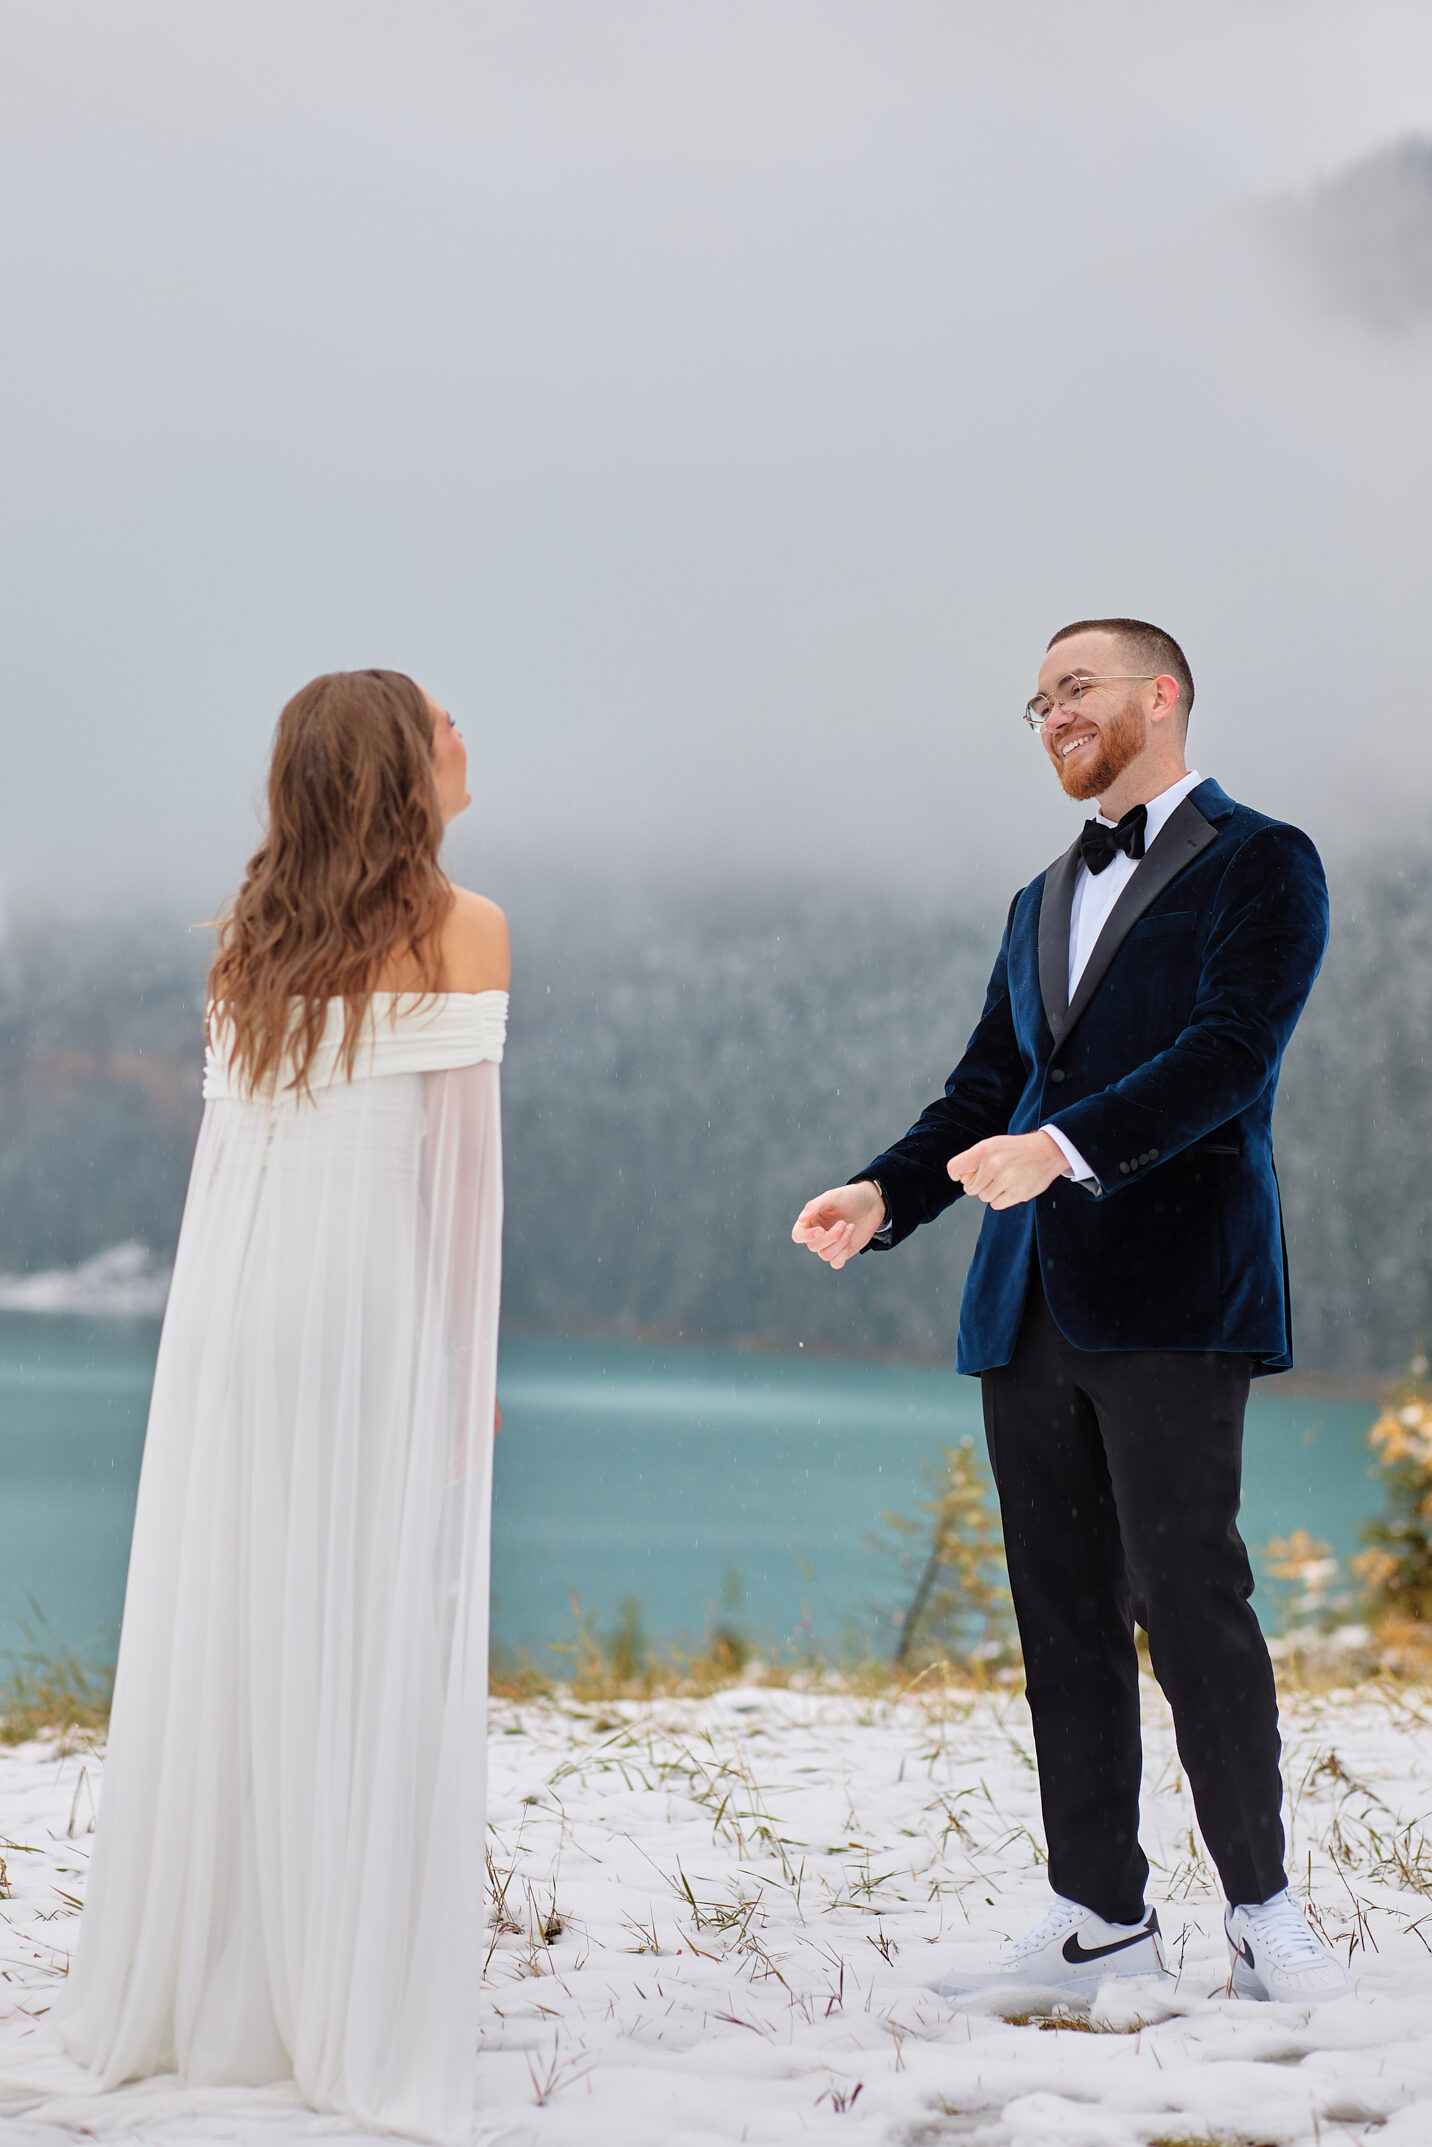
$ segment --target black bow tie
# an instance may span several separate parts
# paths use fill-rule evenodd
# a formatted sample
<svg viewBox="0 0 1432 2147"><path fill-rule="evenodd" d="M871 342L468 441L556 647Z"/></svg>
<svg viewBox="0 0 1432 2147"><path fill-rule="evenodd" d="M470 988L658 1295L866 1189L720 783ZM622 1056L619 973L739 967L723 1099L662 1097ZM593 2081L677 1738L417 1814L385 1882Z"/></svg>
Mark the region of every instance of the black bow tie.
<svg viewBox="0 0 1432 2147"><path fill-rule="evenodd" d="M1116 826L1108 827L1095 818L1085 823L1080 836L1081 858L1090 873L1097 875L1113 862L1116 852L1122 851L1131 859L1137 861L1145 855L1144 831L1147 819L1147 806L1139 803L1123 816Z"/></svg>

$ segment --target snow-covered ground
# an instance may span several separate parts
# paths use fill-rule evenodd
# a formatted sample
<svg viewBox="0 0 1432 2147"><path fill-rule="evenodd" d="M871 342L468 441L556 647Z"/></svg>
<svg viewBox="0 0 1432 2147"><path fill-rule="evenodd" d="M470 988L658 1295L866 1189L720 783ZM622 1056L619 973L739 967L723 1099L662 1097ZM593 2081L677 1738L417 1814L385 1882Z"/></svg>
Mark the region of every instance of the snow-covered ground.
<svg viewBox="0 0 1432 2147"><path fill-rule="evenodd" d="M498 1903L479 2015L482 2140L559 2147L693 2147L702 2142L967 2142L990 2147L1139 2147L1155 2141L1432 2143L1432 1725L1432 1700L1375 1686L1285 1705L1290 1866L1356 1974L1357 1997L1317 2011L1230 1999L1219 1909L1159 1694L1147 1692L1146 1842L1176 1983L1111 1984L1082 2012L1006 2020L990 2005L954 2007L930 1988L954 1961L973 1959L1041 1915L1047 1899L1027 1714L1017 1696L864 1699L747 1687L706 1700L610 1705L501 1704L494 1710L489 1838ZM96 1758L31 1747L0 1755L0 1842L13 1894L0 1908L0 2068L23 2051L72 1941L101 1769ZM142 2091L125 2118L129 2138L185 2144L360 2136L288 2104L281 2090L184 2117L145 2118ZM47 2116L0 2116L3 2147L53 2147L96 2121L74 2101Z"/></svg>

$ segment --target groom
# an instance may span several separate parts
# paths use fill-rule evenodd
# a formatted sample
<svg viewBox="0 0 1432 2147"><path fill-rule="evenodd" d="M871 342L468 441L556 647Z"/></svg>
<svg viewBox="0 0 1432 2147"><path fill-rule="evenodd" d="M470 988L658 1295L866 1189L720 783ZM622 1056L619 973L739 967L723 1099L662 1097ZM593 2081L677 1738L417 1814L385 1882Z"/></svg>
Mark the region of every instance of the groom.
<svg viewBox="0 0 1432 2147"><path fill-rule="evenodd" d="M1136 619L1071 624L1051 640L1025 717L1068 796L1099 804L1070 849L1015 896L979 1022L939 1101L853 1181L806 1204L792 1234L836 1269L860 1251L897 1244L965 1193L987 1205L962 1304L957 1367L979 1377L1032 1714L1054 1902L1046 1918L987 1968L950 1977L947 1994L1017 1985L1093 1987L1103 1975L1163 1972L1138 1830L1141 1755L1135 1618L1146 1628L1203 1835L1223 1883L1234 1986L1245 1996L1305 2003L1342 1995L1351 1984L1286 1887L1276 1692L1238 1522L1243 1418L1250 1378L1291 1364L1288 1284L1270 1126L1281 1059L1320 965L1328 932L1327 885L1308 837L1235 801L1185 765L1194 686L1184 653L1167 633Z"/></svg>

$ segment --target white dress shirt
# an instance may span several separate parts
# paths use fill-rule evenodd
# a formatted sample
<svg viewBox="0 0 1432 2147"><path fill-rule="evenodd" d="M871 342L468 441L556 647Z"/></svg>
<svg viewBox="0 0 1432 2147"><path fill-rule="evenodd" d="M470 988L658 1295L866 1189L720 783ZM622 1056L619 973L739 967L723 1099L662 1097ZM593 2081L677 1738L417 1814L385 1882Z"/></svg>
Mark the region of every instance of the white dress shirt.
<svg viewBox="0 0 1432 2147"><path fill-rule="evenodd" d="M1097 941L1119 897L1140 866L1138 862L1120 850L1100 874L1091 874L1082 860L1077 868L1071 909L1068 961L1068 997L1071 1002ZM1192 770L1153 800L1148 801L1144 839L1147 852L1175 809L1204 779ZM1054 1125L1043 1126L1064 1155L1076 1183L1096 1183L1095 1174L1073 1143ZM1096 817L1100 825L1111 827L1116 824L1101 812Z"/></svg>

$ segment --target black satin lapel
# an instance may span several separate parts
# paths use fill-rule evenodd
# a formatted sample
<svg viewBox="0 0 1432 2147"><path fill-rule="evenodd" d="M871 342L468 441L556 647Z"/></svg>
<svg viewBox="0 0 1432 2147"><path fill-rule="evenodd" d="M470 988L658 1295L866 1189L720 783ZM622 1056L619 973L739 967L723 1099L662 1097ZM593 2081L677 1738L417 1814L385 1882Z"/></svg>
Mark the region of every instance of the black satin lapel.
<svg viewBox="0 0 1432 2147"><path fill-rule="evenodd" d="M1189 863L1217 839L1217 831L1187 797L1175 809L1114 906L1092 950L1068 1010L1065 1032L1081 1017L1132 926Z"/></svg>
<svg viewBox="0 0 1432 2147"><path fill-rule="evenodd" d="M1048 1025L1056 1042L1068 1020L1068 970L1072 900L1080 853L1077 839L1068 852L1047 869L1042 890L1038 937L1038 964L1041 995Z"/></svg>

